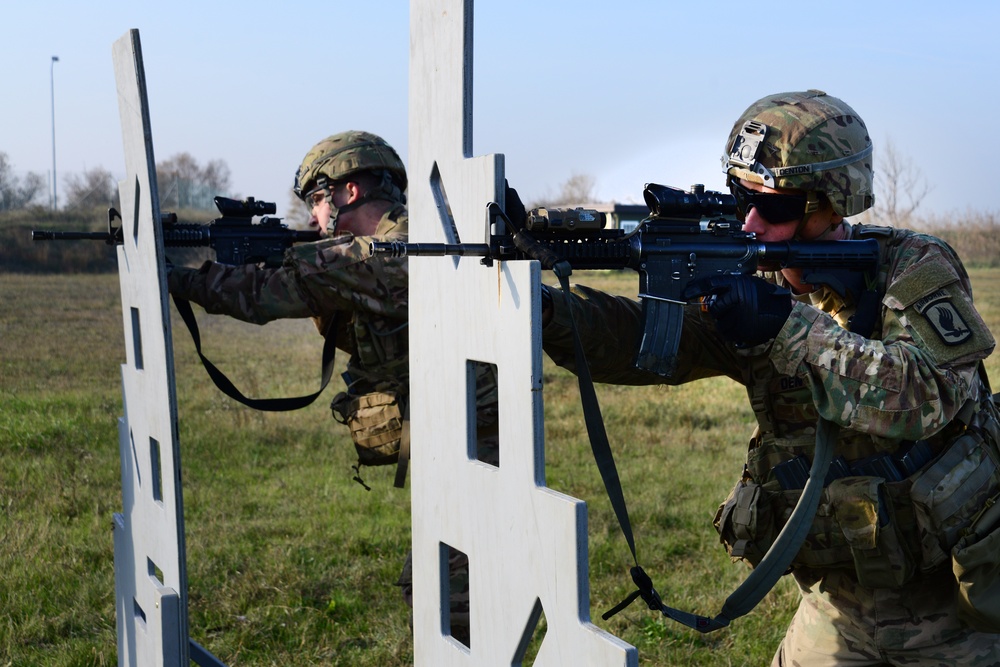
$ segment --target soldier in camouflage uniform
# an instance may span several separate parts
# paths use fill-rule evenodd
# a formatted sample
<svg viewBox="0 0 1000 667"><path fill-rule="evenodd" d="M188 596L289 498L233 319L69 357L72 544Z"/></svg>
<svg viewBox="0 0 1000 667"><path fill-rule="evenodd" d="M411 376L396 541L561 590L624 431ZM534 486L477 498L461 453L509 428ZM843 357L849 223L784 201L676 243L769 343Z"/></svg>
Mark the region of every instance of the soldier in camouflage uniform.
<svg viewBox="0 0 1000 667"><path fill-rule="evenodd" d="M318 242L298 244L287 251L281 268L266 268L253 265L233 266L207 261L199 268L172 267L167 275L170 294L198 303L210 313L221 313L259 325L278 318L312 318L322 335L335 334L337 347L351 355L344 377L348 387L334 398L331 408L336 419L349 426L361 464L378 465L396 462L409 439L402 436L408 415L408 275L406 258L371 258L371 241L407 241L408 221L404 195L407 185L406 169L395 150L381 138L368 132L349 131L323 139L308 152L295 176L294 192L311 208L311 225L318 226L323 237ZM496 375L492 365L481 365L480 373L479 430L481 459L496 457ZM453 584L453 633L462 638L461 621L467 622L467 592ZM459 553L452 560L452 579L467 579L467 560ZM408 604L411 585L408 558L400 583Z"/></svg>
<svg viewBox="0 0 1000 667"><path fill-rule="evenodd" d="M994 348L994 339L975 308L968 274L951 248L937 238L909 231L847 223L845 219L873 205L872 142L859 115L842 101L817 90L768 96L751 105L733 127L723 162L744 228L762 241L878 239L882 260L871 303L805 282L802 269L780 269L751 276L716 276L695 284L688 294L677 372L668 380L633 366L643 326L640 304L577 285L570 295L550 289L543 315L543 348L560 366L575 367L569 313L575 312L595 381L625 384L680 383L723 374L745 385L758 423L750 442L745 470L729 498L718 509L715 524L731 557L757 565L789 516L802 490L778 472L812 460L818 416L840 426L833 467L809 534L791 567L803 597L772 665L1000 665L1000 635L972 630L959 618L950 555L961 531L988 499L998 496L997 414L981 364ZM871 333L852 333L850 323L855 314L874 323Z"/></svg>

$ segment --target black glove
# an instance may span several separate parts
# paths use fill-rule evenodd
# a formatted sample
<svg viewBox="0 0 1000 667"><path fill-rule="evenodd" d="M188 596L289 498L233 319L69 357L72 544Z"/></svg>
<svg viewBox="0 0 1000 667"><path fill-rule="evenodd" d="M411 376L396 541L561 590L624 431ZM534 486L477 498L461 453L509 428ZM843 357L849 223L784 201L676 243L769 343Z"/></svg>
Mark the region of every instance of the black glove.
<svg viewBox="0 0 1000 667"><path fill-rule="evenodd" d="M719 274L698 280L688 285L683 294L685 300L701 296L710 296L706 301L708 311L716 321L717 327L724 338L742 347L754 346L775 338L791 313L792 301L789 291L754 276Z"/></svg>
<svg viewBox="0 0 1000 667"><path fill-rule="evenodd" d="M515 230L520 230L524 229L527 219L527 213L524 205L515 189L510 187L505 178L505 212Z"/></svg>

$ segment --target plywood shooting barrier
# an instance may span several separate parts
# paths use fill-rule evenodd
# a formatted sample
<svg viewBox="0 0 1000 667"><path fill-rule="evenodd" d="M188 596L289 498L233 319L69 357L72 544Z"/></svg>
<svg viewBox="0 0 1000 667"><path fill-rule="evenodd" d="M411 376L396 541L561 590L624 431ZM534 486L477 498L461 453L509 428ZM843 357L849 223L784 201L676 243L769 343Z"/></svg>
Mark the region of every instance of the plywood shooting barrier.
<svg viewBox="0 0 1000 667"><path fill-rule="evenodd" d="M411 494L414 577L414 649L416 665L519 665L543 614L547 625L534 665L637 665L635 649L590 623L585 503L545 488L544 465L539 263L533 261L499 262L484 267L477 258L413 257L410 261L410 328L412 469ZM504 201L503 155L472 157L473 0L413 0L410 7L411 37L408 168L411 241L487 243L487 203ZM499 467L476 460L474 363L495 363L499 381ZM449 635L447 561L450 546L469 558L470 646Z"/></svg>
<svg viewBox="0 0 1000 667"><path fill-rule="evenodd" d="M543 635L533 665L638 665L636 649L590 623L586 504L545 487L540 316L540 269L537 262L499 262L486 267L475 258L421 257L410 259L411 457L414 663L424 667L521 665L533 639ZM124 511L114 516L115 568L119 666L223 665L189 637L182 495L171 333L153 149L138 31L129 31L113 47L127 174L120 184L124 241L118 252L126 357L122 370L124 416L118 421ZM472 157L472 66L473 0L412 0L408 163L411 240L425 242L486 242L488 202L504 203L503 155ZM500 465L484 464L476 455L476 366L484 362L498 367ZM469 559L469 637L451 634L448 558L457 550Z"/></svg>
<svg viewBox="0 0 1000 667"><path fill-rule="evenodd" d="M193 660L204 667L223 664L188 637L187 587L180 458L172 341L165 275L165 255L162 236L154 157L139 32L132 29L112 46L127 176L119 183L123 243L117 248L126 357L121 370L124 414L118 421L123 510L113 516L118 658L120 667L187 666Z"/></svg>

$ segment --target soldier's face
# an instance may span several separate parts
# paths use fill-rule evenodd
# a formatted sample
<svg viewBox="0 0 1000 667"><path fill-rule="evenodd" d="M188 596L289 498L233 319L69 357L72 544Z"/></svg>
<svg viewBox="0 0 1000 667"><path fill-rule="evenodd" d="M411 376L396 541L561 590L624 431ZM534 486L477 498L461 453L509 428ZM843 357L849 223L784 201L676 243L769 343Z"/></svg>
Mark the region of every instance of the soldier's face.
<svg viewBox="0 0 1000 667"><path fill-rule="evenodd" d="M792 240L797 237L802 240L814 240L825 234L842 219L828 204L819 210L809 214L805 220L769 221L756 206L752 206L746 214L743 231L755 233L758 239L765 242L776 242ZM748 190L765 194L792 195L802 195L801 191L779 188L773 188L741 179L740 184Z"/></svg>
<svg viewBox="0 0 1000 667"><path fill-rule="evenodd" d="M327 230L332 213L329 200L324 191L312 194L311 209L310 227L318 227L324 234Z"/></svg>
<svg viewBox="0 0 1000 667"><path fill-rule="evenodd" d="M334 216L335 207L345 206L349 198L348 188L340 183L335 183L329 189L329 196L326 189L315 192L311 195L311 212L310 227L318 226L322 232L327 233Z"/></svg>

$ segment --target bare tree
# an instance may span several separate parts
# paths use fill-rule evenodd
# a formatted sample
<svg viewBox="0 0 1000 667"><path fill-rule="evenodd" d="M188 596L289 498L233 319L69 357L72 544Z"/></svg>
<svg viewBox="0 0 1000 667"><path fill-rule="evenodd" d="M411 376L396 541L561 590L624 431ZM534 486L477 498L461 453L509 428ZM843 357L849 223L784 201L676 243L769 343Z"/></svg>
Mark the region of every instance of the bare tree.
<svg viewBox="0 0 1000 667"><path fill-rule="evenodd" d="M210 161L201 172L201 177L206 186L216 192L221 192L229 188L230 176L230 171L226 163L221 160L217 159Z"/></svg>
<svg viewBox="0 0 1000 667"><path fill-rule="evenodd" d="M0 211L25 208L35 203L41 194L46 191L46 180L42 175L32 172L27 173L23 180L16 175L6 153L0 151Z"/></svg>
<svg viewBox="0 0 1000 667"><path fill-rule="evenodd" d="M531 203L531 207L540 206L547 206L551 207L562 206L580 206L594 202L595 194L596 180L591 174L574 173L561 185L559 194L554 197L546 196Z"/></svg>
<svg viewBox="0 0 1000 667"><path fill-rule="evenodd" d="M283 223L292 229L302 230L306 231L309 230L309 221L311 217L311 212L305 203L290 188L289 192L288 207L283 216Z"/></svg>
<svg viewBox="0 0 1000 667"><path fill-rule="evenodd" d="M66 187L66 207L73 209L86 209L97 207L117 206L118 193L115 180L111 173L102 167L96 167L82 173L82 175L73 174L65 179Z"/></svg>
<svg viewBox="0 0 1000 667"><path fill-rule="evenodd" d="M882 222L895 226L907 226L915 212L931 189L917 166L898 151L891 139L887 139L879 153L876 165L875 182L875 204L872 211L873 216Z"/></svg>
<svg viewBox="0 0 1000 667"><path fill-rule="evenodd" d="M596 184L596 180L592 175L579 173L575 173L562 185L561 195L562 203L575 203L579 204L592 202L594 195L594 189Z"/></svg>
<svg viewBox="0 0 1000 667"><path fill-rule="evenodd" d="M223 160L212 160L203 169L191 154L184 152L175 155L157 165L157 178L161 207L184 208L207 210L214 209L213 198L218 195L230 196L230 170Z"/></svg>

